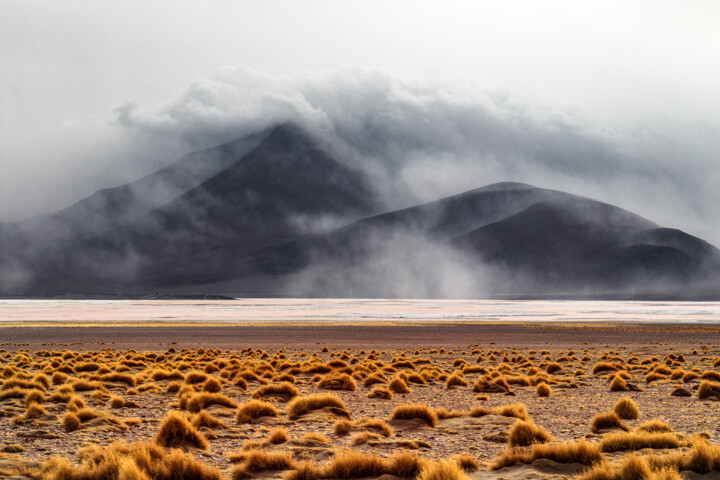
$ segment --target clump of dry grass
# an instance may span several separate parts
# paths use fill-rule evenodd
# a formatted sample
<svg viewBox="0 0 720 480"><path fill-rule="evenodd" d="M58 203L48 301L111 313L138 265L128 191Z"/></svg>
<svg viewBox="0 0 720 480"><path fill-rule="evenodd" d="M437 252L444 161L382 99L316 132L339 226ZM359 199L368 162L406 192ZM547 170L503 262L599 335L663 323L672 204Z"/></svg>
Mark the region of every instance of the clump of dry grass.
<svg viewBox="0 0 720 480"><path fill-rule="evenodd" d="M468 454L454 455L453 458L462 469L467 472L477 470L478 470L482 464L471 455Z"/></svg>
<svg viewBox="0 0 720 480"><path fill-rule="evenodd" d="M355 381L349 374L339 374L331 373L322 378L318 384L318 387L322 389L333 390L354 391L358 388Z"/></svg>
<svg viewBox="0 0 720 480"><path fill-rule="evenodd" d="M550 387L547 383L543 382L539 382L536 386L536 392L538 396L543 397L548 397L551 395L552 391Z"/></svg>
<svg viewBox="0 0 720 480"><path fill-rule="evenodd" d="M345 419L340 419L334 423L333 427L333 431L336 435L341 436L348 435L352 431L353 427L353 422L349 420Z"/></svg>
<svg viewBox="0 0 720 480"><path fill-rule="evenodd" d="M256 419L263 417L276 417L279 415L279 411L273 405L268 402L260 400L250 400L239 407L237 412L236 419L237 423L243 424L244 423L251 423Z"/></svg>
<svg viewBox="0 0 720 480"><path fill-rule="evenodd" d="M334 433L339 436L343 436L348 434L355 430L359 430L373 432L381 435L385 437L390 437L393 433L392 427L382 420L375 418L362 418L353 422L349 420L345 419L338 420L333 426Z"/></svg>
<svg viewBox="0 0 720 480"><path fill-rule="evenodd" d="M388 381L387 377L383 374L378 372L376 372L367 376L363 381L363 386L368 387L375 384L383 384Z"/></svg>
<svg viewBox="0 0 720 480"><path fill-rule="evenodd" d="M431 427L436 427L438 419L433 409L430 408L422 404L408 404L404 405L401 405L395 408L391 417L392 420L408 420L417 418L423 420Z"/></svg>
<svg viewBox="0 0 720 480"><path fill-rule="evenodd" d="M590 429L592 433L598 433L603 430L610 429L620 429L626 431L630 429L624 424L616 413L613 411L611 412L596 414L592 419Z"/></svg>
<svg viewBox="0 0 720 480"><path fill-rule="evenodd" d="M210 405L220 405L229 408L235 408L238 406L236 402L227 396L220 393L198 392L189 397L187 401L186 408L190 413L196 413Z"/></svg>
<svg viewBox="0 0 720 480"><path fill-rule="evenodd" d="M376 387L366 396L369 398L383 399L390 400L393 398L393 393L389 389L382 387Z"/></svg>
<svg viewBox="0 0 720 480"><path fill-rule="evenodd" d="M365 454L358 451L350 451L346 452L342 452L335 456L325 470L324 476L328 478L348 479L368 477L376 477L386 473L387 467L387 462L383 459L374 455Z"/></svg>
<svg viewBox="0 0 720 480"><path fill-rule="evenodd" d="M363 445L371 441L377 441L382 439L382 436L374 432L362 431L356 433L351 437L350 442L351 445L356 446Z"/></svg>
<svg viewBox="0 0 720 480"><path fill-rule="evenodd" d="M453 460L438 460L440 461L426 463L422 468L418 477L418 480L468 480L469 478L463 469L459 466L457 462Z"/></svg>
<svg viewBox="0 0 720 480"><path fill-rule="evenodd" d="M468 413L472 417L480 417L492 414L508 417L514 417L523 420L529 420L529 416L526 409L525 405L521 403L517 403L496 407L491 409L483 406L476 406Z"/></svg>
<svg viewBox="0 0 720 480"><path fill-rule="evenodd" d="M675 468L665 468L658 470L652 471L646 459L633 454L625 458L621 465L614 467L607 463L598 464L588 471L575 478L578 480L683 480Z"/></svg>
<svg viewBox="0 0 720 480"><path fill-rule="evenodd" d="M620 433L614 433L605 435L601 441L601 449L605 452L610 452L632 450L638 450L646 448L660 449L671 448L678 448L686 444L679 439L677 435L668 432L656 433L642 432Z"/></svg>
<svg viewBox="0 0 720 480"><path fill-rule="evenodd" d="M289 436L287 430L281 427L279 427L272 430L267 440L268 443L275 445L281 444L289 441Z"/></svg>
<svg viewBox="0 0 720 480"><path fill-rule="evenodd" d="M227 429L228 427L223 421L215 417L206 411L202 409L199 413L193 416L191 422L194 427L197 428L205 427L210 428L214 428Z"/></svg>
<svg viewBox="0 0 720 480"><path fill-rule="evenodd" d="M536 444L531 446L530 449L517 447L508 449L498 457L490 467L491 470L497 470L520 463L528 464L538 459L543 458L551 460L560 463L579 463L587 465L591 465L601 461L603 458L599 445L590 443L580 439L578 442L573 442L549 444Z"/></svg>
<svg viewBox="0 0 720 480"><path fill-rule="evenodd" d="M123 407L125 402L124 401L121 397L112 395L114 396L111 396L108 403L110 407L111 408L116 409L121 408Z"/></svg>
<svg viewBox="0 0 720 480"><path fill-rule="evenodd" d="M204 450L208 449L209 445L206 438L201 434L197 430L184 415L176 411L170 411L162 423L155 438L155 443L163 447L181 447L190 446Z"/></svg>
<svg viewBox="0 0 720 480"><path fill-rule="evenodd" d="M66 432L72 432L77 430L82 427L82 423L77 415L71 411L67 411L61 419L61 423Z"/></svg>
<svg viewBox="0 0 720 480"><path fill-rule="evenodd" d="M260 387L252 393L252 398L258 399L268 397L275 397L287 401L300 395L300 391L292 384L288 382L282 382L278 384L269 384Z"/></svg>
<svg viewBox="0 0 720 480"><path fill-rule="evenodd" d="M612 372L625 369L624 366L616 362L600 362L594 366L592 370L592 374L597 374L605 372Z"/></svg>
<svg viewBox="0 0 720 480"><path fill-rule="evenodd" d="M655 372L651 372L645 376L645 380L646 384L649 384L656 381L661 380L665 380L668 378L666 375L659 373Z"/></svg>
<svg viewBox="0 0 720 480"><path fill-rule="evenodd" d="M466 387L469 385L468 381L464 379L464 378L460 372L455 372L447 378L446 383L446 388L450 389L451 388L460 386L461 387Z"/></svg>
<svg viewBox="0 0 720 480"><path fill-rule="evenodd" d="M411 392L411 391L404 379L399 376L395 376L389 383L388 386L388 390L394 393L406 394Z"/></svg>
<svg viewBox="0 0 720 480"><path fill-rule="evenodd" d="M619 418L627 420L636 420L639 416L639 410L637 406L631 398L625 397L618 400L614 407L613 411L617 414Z"/></svg>
<svg viewBox="0 0 720 480"><path fill-rule="evenodd" d="M564 369L563 368L561 364L556 362L549 362L546 367L546 371L548 374L552 374L560 371Z"/></svg>
<svg viewBox="0 0 720 480"><path fill-rule="evenodd" d="M624 379L619 375L615 375L612 380L610 384L610 391L613 392L624 391L628 391L629 389Z"/></svg>
<svg viewBox="0 0 720 480"><path fill-rule="evenodd" d="M386 459L356 451L344 451L335 456L323 473L323 477L311 477L315 478L327 478L348 479L368 477L377 477L383 475L392 475L407 478L415 477L420 471L422 463L418 457L405 451L396 454Z"/></svg>
<svg viewBox="0 0 720 480"><path fill-rule="evenodd" d="M23 420L27 420L34 419L47 414L47 410L37 402L33 401L28 403L27 407L23 416Z"/></svg>
<svg viewBox="0 0 720 480"><path fill-rule="evenodd" d="M202 464L196 460L192 454L185 455L181 450L173 449L167 452L157 445L140 442L128 446L121 443L114 443L107 447L95 446L81 449L79 455L81 462L79 466L73 466L63 459L55 456L42 464L42 478L49 480L148 480L152 479L165 480L179 479L188 480L223 480L219 470Z"/></svg>
<svg viewBox="0 0 720 480"><path fill-rule="evenodd" d="M314 410L328 408L334 413L340 416L349 417L350 415L343 401L335 395L328 393L314 394L306 396L299 396L290 401L288 405L288 416L290 420L294 420Z"/></svg>
<svg viewBox="0 0 720 480"><path fill-rule="evenodd" d="M705 440L695 439L689 452L679 452L661 456L654 456L649 458L650 464L655 468L675 468L680 471L689 471L704 474L714 471L720 471L720 446L711 444Z"/></svg>
<svg viewBox="0 0 720 480"><path fill-rule="evenodd" d="M700 384L697 391L699 399L703 399L713 397L720 397L720 383L707 380L703 380Z"/></svg>
<svg viewBox="0 0 720 480"><path fill-rule="evenodd" d="M222 385L218 379L214 377L209 377L203 385L202 391L212 393L219 393L222 389Z"/></svg>
<svg viewBox="0 0 720 480"><path fill-rule="evenodd" d="M286 452L255 450L251 450L246 456L244 462L234 467L231 472L231 476L233 480L239 480L255 473L266 471L293 470L295 465L290 454Z"/></svg>
<svg viewBox="0 0 720 480"><path fill-rule="evenodd" d="M673 428L666 423L656 419L654 419L643 423L634 429L636 432L659 433L666 433L673 432Z"/></svg>
<svg viewBox="0 0 720 480"><path fill-rule="evenodd" d="M529 421L523 420L517 420L510 429L508 436L508 444L510 447L525 446L529 446L535 444L540 444L549 442L552 437L545 429Z"/></svg>

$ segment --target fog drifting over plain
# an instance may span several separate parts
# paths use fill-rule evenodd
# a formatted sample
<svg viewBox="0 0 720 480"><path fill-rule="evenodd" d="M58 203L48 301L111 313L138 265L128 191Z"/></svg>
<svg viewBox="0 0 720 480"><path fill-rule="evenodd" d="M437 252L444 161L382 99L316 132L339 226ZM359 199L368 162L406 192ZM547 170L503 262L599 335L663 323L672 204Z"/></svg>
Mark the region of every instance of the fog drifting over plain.
<svg viewBox="0 0 720 480"><path fill-rule="evenodd" d="M4 100L0 115L0 220L13 220L61 208L101 188L120 184L151 172L187 152L209 147L279 122L294 120L319 137L333 155L373 174L394 208L501 181L517 181L577 193L625 207L661 224L678 227L720 246L720 191L720 117L714 106L720 104L720 33L713 21L720 12L713 1L681 5L662 2L604 3L602 7L569 2L509 2L501 8L489 2L409 2L348 4L341 2L154 3L145 10L139 1L109 7L78 1L56 6L41 2L4 2L0 8L0 91Z"/></svg>

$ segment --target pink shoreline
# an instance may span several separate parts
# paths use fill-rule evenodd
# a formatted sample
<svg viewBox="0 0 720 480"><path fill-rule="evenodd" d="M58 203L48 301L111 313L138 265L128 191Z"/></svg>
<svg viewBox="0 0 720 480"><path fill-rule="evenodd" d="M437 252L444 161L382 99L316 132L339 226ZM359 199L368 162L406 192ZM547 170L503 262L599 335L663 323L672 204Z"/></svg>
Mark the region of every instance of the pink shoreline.
<svg viewBox="0 0 720 480"><path fill-rule="evenodd" d="M582 301L530 300L403 300L353 299L254 299L220 300L0 300L0 324L9 325L16 323L93 323L142 322L155 323L196 322L225 324L257 322L263 323L286 322L391 323L422 322L597 322L684 323L696 323L711 324L720 323L720 302Z"/></svg>

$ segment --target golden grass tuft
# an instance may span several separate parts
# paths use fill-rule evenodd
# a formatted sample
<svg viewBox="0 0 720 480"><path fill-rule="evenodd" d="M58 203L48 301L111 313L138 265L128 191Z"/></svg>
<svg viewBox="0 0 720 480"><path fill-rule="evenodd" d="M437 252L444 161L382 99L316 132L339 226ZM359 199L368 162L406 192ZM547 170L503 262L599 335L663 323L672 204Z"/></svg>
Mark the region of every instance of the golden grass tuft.
<svg viewBox="0 0 720 480"><path fill-rule="evenodd" d="M278 445L289 441L289 436L287 430L281 427L273 429L268 437L267 442L274 445Z"/></svg>
<svg viewBox="0 0 720 480"><path fill-rule="evenodd" d="M269 384L260 387L252 393L252 398L258 399L268 397L276 397L286 401L299 396L300 392L291 382L282 382L278 384Z"/></svg>
<svg viewBox="0 0 720 480"><path fill-rule="evenodd" d="M263 417L277 417L279 413L278 409L268 402L261 400L251 400L239 406L236 416L236 422L241 424L250 423L256 419Z"/></svg>
<svg viewBox="0 0 720 480"><path fill-rule="evenodd" d="M204 383L202 389L203 392L215 393L219 393L222 389L222 385L219 380L213 377L209 377Z"/></svg>
<svg viewBox="0 0 720 480"><path fill-rule="evenodd" d="M547 383L543 382L539 382L536 386L536 392L539 397L548 397L551 395L552 391L550 387Z"/></svg>
<svg viewBox="0 0 720 480"><path fill-rule="evenodd" d="M529 446L535 444L540 444L549 442L552 437L545 429L529 421L523 420L517 420L510 429L508 436L508 444L510 447L525 446Z"/></svg>
<svg viewBox="0 0 720 480"><path fill-rule="evenodd" d="M227 429L228 427L223 421L215 417L206 411L202 409L199 413L193 416L191 422L194 427L197 428L205 427L210 428L214 428Z"/></svg>
<svg viewBox="0 0 720 480"><path fill-rule="evenodd" d="M294 420L314 410L329 408L334 413L341 416L349 417L350 415L343 401L335 395L328 393L322 393L296 397L288 403L288 416L290 420Z"/></svg>
<svg viewBox="0 0 720 480"><path fill-rule="evenodd" d="M371 392L367 394L367 398L371 398L391 400L393 397L393 393L389 389L382 387L375 387Z"/></svg>
<svg viewBox="0 0 720 480"><path fill-rule="evenodd" d="M673 432L673 428L665 422L655 419L643 423L634 429L636 432L659 433L666 433Z"/></svg>
<svg viewBox="0 0 720 480"><path fill-rule="evenodd" d="M508 449L500 455L490 467L493 471L520 463L528 464L538 459L543 458L551 460L559 463L579 463L587 465L591 465L600 462L603 458L599 445L590 443L582 439L576 442L572 442L548 444L538 444L532 445L529 449L525 448L512 448Z"/></svg>
<svg viewBox="0 0 720 480"><path fill-rule="evenodd" d="M453 458L462 469L467 472L477 470L481 467L481 463L471 455L468 454L454 455Z"/></svg>
<svg viewBox="0 0 720 480"><path fill-rule="evenodd" d="M601 448L603 452L609 452L633 450L640 450L645 448L660 449L678 448L684 446L685 442L681 441L675 433L662 432L664 433L633 432L627 433L624 432L620 433L613 433L605 435L601 441Z"/></svg>
<svg viewBox="0 0 720 480"><path fill-rule="evenodd" d="M603 430L612 429L618 429L626 431L630 429L621 420L619 416L613 411L611 412L601 413L594 416L591 422L590 429L592 433L599 433Z"/></svg>
<svg viewBox="0 0 720 480"><path fill-rule="evenodd" d="M196 413L210 405L220 405L229 408L235 408L238 406L236 402L230 398L220 393L199 392L192 395L187 402L186 409L191 413Z"/></svg>
<svg viewBox="0 0 720 480"><path fill-rule="evenodd" d="M72 432L77 430L81 427L82 423L78 416L74 413L68 410L61 419L61 423L66 432Z"/></svg>
<svg viewBox="0 0 720 480"><path fill-rule="evenodd" d="M598 464L588 471L576 477L576 480L681 480L677 470L667 468L659 471L652 471L647 460L634 454L625 458L620 466L614 467L606 463Z"/></svg>
<svg viewBox="0 0 720 480"><path fill-rule="evenodd" d="M248 476L259 472L268 471L291 470L295 469L295 465L290 454L286 452L256 450L252 450L246 454L244 462L234 467L231 472L231 478L234 480L239 480Z"/></svg>
<svg viewBox="0 0 720 480"><path fill-rule="evenodd" d="M720 383L708 380L703 380L700 384L697 391L699 399L703 399L713 397L713 396L720 397Z"/></svg>
<svg viewBox="0 0 720 480"><path fill-rule="evenodd" d="M209 445L205 437L197 431L197 430L182 413L175 411L171 411L164 419L155 437L155 443L163 447L182 447L191 446L203 450L207 450Z"/></svg>
<svg viewBox="0 0 720 480"><path fill-rule="evenodd" d="M175 479L192 480L222 480L222 475L216 468L204 465L197 461L192 454L186 454L177 449L166 451L157 445L143 442L138 442L128 446L121 443L114 443L106 447L93 446L81 449L79 453L80 465L73 466L63 459L54 457L42 464L42 478L48 480L171 480Z"/></svg>
<svg viewBox="0 0 720 480"><path fill-rule="evenodd" d="M340 374L332 373L323 377L317 386L322 389L332 390L353 391L357 391L357 385L354 379L349 374Z"/></svg>
<svg viewBox="0 0 720 480"><path fill-rule="evenodd" d="M614 375L613 379L610 384L610 392L628 391L629 389L624 379L619 375Z"/></svg>
<svg viewBox="0 0 720 480"><path fill-rule="evenodd" d="M625 397L618 400L612 410L622 419L627 420L636 420L639 416L640 413L638 408L634 401L631 398Z"/></svg>
<svg viewBox="0 0 720 480"><path fill-rule="evenodd" d="M447 378L446 383L446 388L450 389L451 388L459 386L463 387L467 387L469 384L469 382L463 378L462 374L458 372L455 372Z"/></svg>
<svg viewBox="0 0 720 480"><path fill-rule="evenodd" d="M346 451L338 454L332 459L329 465L325 468L324 477L328 478L347 479L370 477L376 477L385 474L388 469L388 462L382 458L357 451Z"/></svg>
<svg viewBox="0 0 720 480"><path fill-rule="evenodd" d="M439 461L426 463L422 468L418 477L418 480L468 480L469 478L465 472L455 460L440 460Z"/></svg>
<svg viewBox="0 0 720 480"><path fill-rule="evenodd" d="M394 409L391 418L393 420L408 420L417 418L423 420L431 427L436 427L438 420L437 416L434 411L434 410L423 404L407 404L398 406Z"/></svg>
<svg viewBox="0 0 720 480"><path fill-rule="evenodd" d="M711 444L704 440L696 440L691 446L690 452L679 452L661 456L654 456L649 458L651 465L655 468L676 468L680 471L691 471L696 473L705 474L714 471L720 471L720 446Z"/></svg>
<svg viewBox="0 0 720 480"><path fill-rule="evenodd" d="M411 391L404 379L398 376L396 376L389 382L388 386L388 390L394 393L406 394L411 392Z"/></svg>

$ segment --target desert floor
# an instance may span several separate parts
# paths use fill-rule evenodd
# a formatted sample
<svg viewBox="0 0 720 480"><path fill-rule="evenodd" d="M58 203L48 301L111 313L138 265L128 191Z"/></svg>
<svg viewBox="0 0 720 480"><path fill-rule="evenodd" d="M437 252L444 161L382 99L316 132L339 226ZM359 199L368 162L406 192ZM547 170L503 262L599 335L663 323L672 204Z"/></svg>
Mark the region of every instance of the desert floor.
<svg viewBox="0 0 720 480"><path fill-rule="evenodd" d="M463 478L492 479L551 478L719 478L720 465L720 325L596 323L415 323L402 324L191 326L122 327L0 326L0 474L17 478ZM612 412L621 398L630 398L640 411L637 418L601 420L595 416ZM308 411L296 414L305 398ZM153 457L153 468L140 458ZM635 467L639 473L621 477Z"/></svg>

